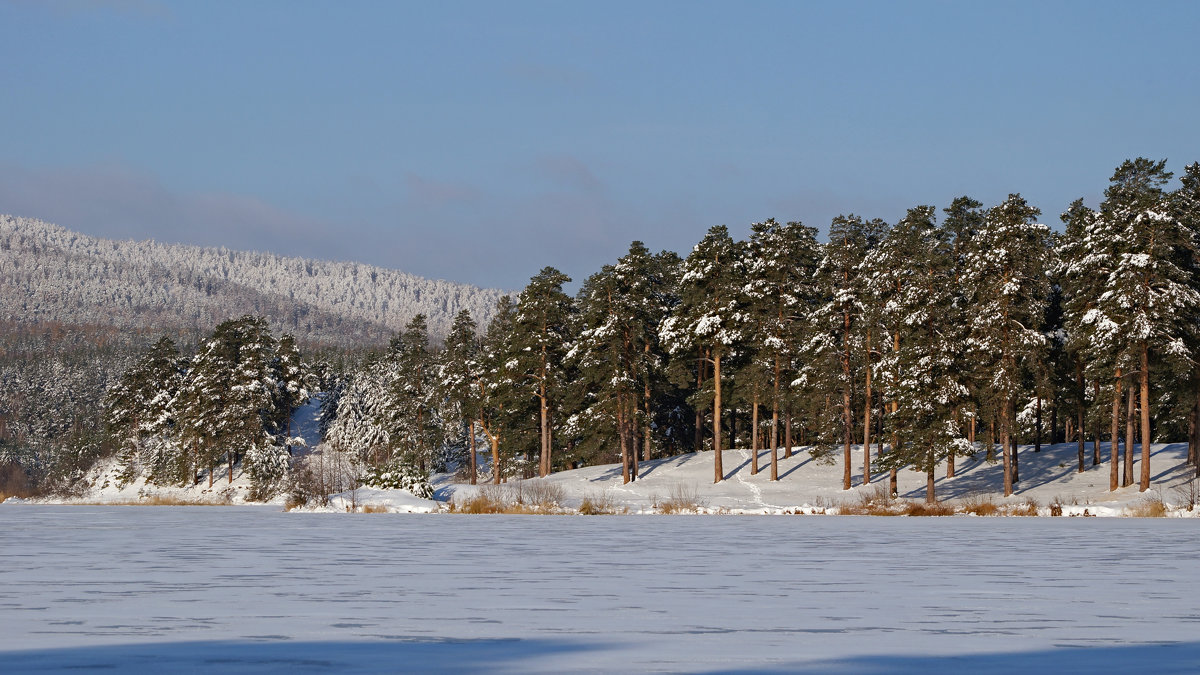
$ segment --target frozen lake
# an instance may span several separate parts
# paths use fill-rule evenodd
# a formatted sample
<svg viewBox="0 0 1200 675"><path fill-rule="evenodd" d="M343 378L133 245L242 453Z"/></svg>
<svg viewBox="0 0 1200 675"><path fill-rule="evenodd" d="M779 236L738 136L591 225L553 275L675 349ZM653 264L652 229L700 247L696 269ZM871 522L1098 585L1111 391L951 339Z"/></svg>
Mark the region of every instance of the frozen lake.
<svg viewBox="0 0 1200 675"><path fill-rule="evenodd" d="M899 672L1200 672L1200 532L1195 519L732 517L561 517L279 513L270 508L204 507L0 506L0 672L101 670L280 672L508 671Z"/></svg>

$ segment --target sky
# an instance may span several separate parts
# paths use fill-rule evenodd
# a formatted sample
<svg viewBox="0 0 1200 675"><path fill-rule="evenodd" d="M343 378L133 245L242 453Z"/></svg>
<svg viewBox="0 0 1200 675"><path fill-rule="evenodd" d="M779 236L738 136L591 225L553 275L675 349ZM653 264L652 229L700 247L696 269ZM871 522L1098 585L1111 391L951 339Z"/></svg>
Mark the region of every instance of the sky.
<svg viewBox="0 0 1200 675"><path fill-rule="evenodd" d="M91 235L213 245L374 264L424 276L517 290L544 266L555 266L579 281L624 254L633 240L686 254L711 226L724 224L742 238L755 220L799 220L824 232L833 216L850 213L895 222L912 206L943 206L964 193L992 206L1017 191L1039 208L1050 225L1075 197L1096 205L1116 165L1135 156L1164 159L1176 174L1200 156L1200 2L602 2L172 2L156 0L0 0L0 213L34 217Z"/></svg>

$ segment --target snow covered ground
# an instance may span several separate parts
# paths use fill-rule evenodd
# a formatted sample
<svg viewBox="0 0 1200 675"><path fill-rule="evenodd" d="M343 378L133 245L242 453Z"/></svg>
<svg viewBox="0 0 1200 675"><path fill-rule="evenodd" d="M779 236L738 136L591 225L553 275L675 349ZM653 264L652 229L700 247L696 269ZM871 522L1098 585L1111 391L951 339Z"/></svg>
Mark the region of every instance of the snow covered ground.
<svg viewBox="0 0 1200 675"><path fill-rule="evenodd" d="M863 485L860 448L855 447L853 490L843 491L840 451L830 462L814 458L806 447L779 463L780 481L769 481L769 451L759 451L760 473L752 476L749 450L725 450L726 481L713 485L712 452L689 454L642 463L639 480L622 485L620 465L605 465L555 473L544 480L562 489L564 509L576 509L584 499L606 499L619 513L656 513L656 505L679 493L694 497L700 512L743 514L834 514L877 494L887 485L887 474L876 470L870 485ZM973 458L958 458L955 477L946 479L944 466L937 471L937 498L959 505L983 499L1010 506L1035 503L1039 515L1051 515L1051 504L1061 504L1063 515L1127 516L1150 500L1160 500L1170 507L1169 516L1200 517L1200 508L1186 509L1200 490L1191 467L1185 466L1186 443L1152 445L1152 490L1140 493L1136 484L1110 492L1108 463L1092 466L1091 444L1087 445L1086 470L1078 474L1075 444L1048 445L1035 454L1032 446L1020 446L1020 480L1012 497L1002 498L1002 464L987 462L982 452ZM250 483L238 470L231 485L222 474L211 489L204 484L190 488L147 486L140 480L119 488L113 475L98 475L95 490L74 502L97 503L136 503L149 499L244 504ZM334 496L327 512L366 507L393 512L428 513L446 509L451 500L460 504L486 488L457 482L450 474L434 476L435 500L420 499L404 491L363 489ZM924 501L925 475L903 469L899 474L899 497L916 501ZM1133 477L1140 475L1140 459L1133 464ZM1108 458L1108 443L1103 443L1101 456ZM316 444L315 430L308 429L312 444ZM283 506L282 495L272 503Z"/></svg>
<svg viewBox="0 0 1200 675"><path fill-rule="evenodd" d="M633 513L654 512L654 504L681 492L696 496L705 512L762 514L795 513L836 513L841 505L855 505L887 485L889 475L875 471L871 485L863 485L860 447L855 447L853 490L843 491L841 453L830 463L817 460L805 449L780 462L778 482L769 481L769 451L759 452L760 473L751 476L751 458L749 450L727 450L724 454L726 481L713 485L713 456L710 451L642 463L640 479L623 485L619 465L598 466L552 474L545 480L562 487L568 506L577 507L583 498L602 495ZM1152 446L1152 481L1149 493L1140 493L1136 484L1109 493L1109 464L1091 465L1091 444L1087 448L1086 471L1077 473L1077 450L1075 444L1056 444L1035 453L1032 446L1021 446L1019 456L1022 479L1009 499L1002 498L1003 464L987 462L982 452L976 458L958 458L955 478L945 478L945 466L938 469L936 487L938 498L959 504L986 497L997 503L1015 505L1031 500L1037 503L1040 515L1050 515L1050 503L1062 503L1063 515L1119 516L1149 499L1158 498L1177 508L1170 515L1200 516L1200 508L1189 512L1184 507L1190 499L1194 469L1185 465L1187 444L1157 444ZM441 476L434 482L439 500L465 501L481 488L453 482L449 476ZM904 469L898 473L899 497L923 501L925 492L925 475ZM1134 461L1133 477L1140 475L1140 461ZM1109 445L1101 444L1106 459Z"/></svg>
<svg viewBox="0 0 1200 675"><path fill-rule="evenodd" d="M1196 521L1179 519L698 517L692 518L440 516L286 513L275 507L131 507L4 504L0 517L0 672L398 672L980 672L1200 672L1200 565Z"/></svg>

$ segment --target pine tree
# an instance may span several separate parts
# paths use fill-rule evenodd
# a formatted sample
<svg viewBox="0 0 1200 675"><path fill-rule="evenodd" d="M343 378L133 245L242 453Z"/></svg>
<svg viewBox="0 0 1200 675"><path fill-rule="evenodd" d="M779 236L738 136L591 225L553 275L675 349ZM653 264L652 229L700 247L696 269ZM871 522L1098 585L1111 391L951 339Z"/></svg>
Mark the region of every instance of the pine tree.
<svg viewBox="0 0 1200 675"><path fill-rule="evenodd" d="M443 414L444 419L453 419L457 426L466 429L467 461L468 480L473 486L477 481L477 461L475 425L478 416L479 398L475 383L479 376L479 346L476 334L476 325L469 311L464 309L456 317L437 360L438 390L448 412Z"/></svg>
<svg viewBox="0 0 1200 675"><path fill-rule="evenodd" d="M395 364L394 375L388 393L392 400L390 423L394 443L405 456L404 463L413 465L421 475L428 475L433 456L437 422L434 418L433 385L432 381L433 357L430 351L426 318L423 314L416 314L405 327L404 331L392 340L388 356Z"/></svg>
<svg viewBox="0 0 1200 675"><path fill-rule="evenodd" d="M126 445L121 453L125 469L124 480L131 481L143 463L149 463L149 478L153 481L169 479L173 458L165 455L162 440L173 432L174 422L171 402L178 390L182 373L179 350L169 337L163 335L140 360L124 372L120 380L108 391L105 402L107 424L111 432L122 437ZM143 457L143 450L148 443L153 443L159 451L154 457Z"/></svg>
<svg viewBox="0 0 1200 675"><path fill-rule="evenodd" d="M747 258L746 280L743 289L747 304L749 342L759 347L751 364L753 377L762 380L766 401L771 411L769 439L771 450L771 480L778 480L778 451L780 443L780 413L789 395L790 383L795 378L792 363L797 347L797 327L806 311L815 303L817 296L813 275L817 265L819 247L816 241L816 230L794 221L782 226L773 219L752 225ZM755 471L757 471L757 453L755 453Z"/></svg>
<svg viewBox="0 0 1200 675"><path fill-rule="evenodd" d="M1120 238L1116 263L1105 284L1098 309L1108 321L1097 328L1097 339L1131 363L1137 373L1141 415L1141 470L1139 489L1144 492L1150 485L1150 404L1151 354L1157 359L1191 360L1190 336L1195 329L1200 298L1194 286L1190 268L1196 244L1193 235L1172 212L1169 196L1162 188L1173 175L1165 169L1165 160L1156 162L1143 158L1123 162L1112 176L1101 207L1101 217Z"/></svg>
<svg viewBox="0 0 1200 675"><path fill-rule="evenodd" d="M518 361L512 338L517 311L511 296L501 296L484 337L480 354L481 367L478 372L475 384L478 395L480 428L491 445L493 482L498 485L503 478L520 470L514 461L516 453L506 448L509 461L505 462L501 458L502 443L515 445L516 420L520 419L519 406L526 403L525 397L515 395L515 378Z"/></svg>
<svg viewBox="0 0 1200 675"><path fill-rule="evenodd" d="M934 471L939 462L970 451L954 415L966 397L967 389L958 381L955 369L956 337L950 321L956 300L953 279L955 271L951 230L936 226L933 206L914 207L889 233L878 254L875 269L882 273L891 261L904 261L904 266L874 278L873 287L887 298L880 317L895 346L881 357L880 372L887 398L895 403L887 422L895 440L893 451L882 457L882 464L893 471L907 464L926 475L926 502L936 502Z"/></svg>
<svg viewBox="0 0 1200 675"><path fill-rule="evenodd" d="M990 379L981 385L982 397L998 412L1000 435L1004 459L1004 496L1011 496L1017 475L1014 434L1016 423L1016 407L1031 360L1046 344L1040 329L1050 288L1046 274L1050 247L1049 228L1034 222L1041 211L1029 205L1020 195L1012 194L1005 202L988 210L983 227L966 262L964 277L970 290L971 351Z"/></svg>
<svg viewBox="0 0 1200 675"><path fill-rule="evenodd" d="M558 412L559 397L564 386L564 375L560 366L566 350L572 302L561 287L572 280L553 267L546 267L534 277L518 297L513 339L516 347L519 361L516 368L519 385L528 385L538 402L539 431L539 454L538 475L544 477L552 471L553 429L552 417Z"/></svg>
<svg viewBox="0 0 1200 675"><path fill-rule="evenodd" d="M872 246L876 243L877 224L868 224L858 215L835 217L830 227L829 242L823 249L824 256L815 274L826 301L811 314L810 323L812 333L805 350L817 380L817 386L827 401L823 411L824 421L819 427L820 438L832 445L839 440L843 451L843 489L851 490L853 473L851 453L856 427L854 416L854 391L857 368L863 345L861 338L866 334L859 331L864 312L865 279L862 264Z"/></svg>
<svg viewBox="0 0 1200 675"><path fill-rule="evenodd" d="M713 422L714 484L724 480L722 460L722 359L731 353L741 339L745 317L740 306L741 274L740 247L729 235L726 226L714 226L684 261L680 287L680 302L671 316L664 321L661 336L671 354L696 353L700 363L711 363L713 370Z"/></svg>

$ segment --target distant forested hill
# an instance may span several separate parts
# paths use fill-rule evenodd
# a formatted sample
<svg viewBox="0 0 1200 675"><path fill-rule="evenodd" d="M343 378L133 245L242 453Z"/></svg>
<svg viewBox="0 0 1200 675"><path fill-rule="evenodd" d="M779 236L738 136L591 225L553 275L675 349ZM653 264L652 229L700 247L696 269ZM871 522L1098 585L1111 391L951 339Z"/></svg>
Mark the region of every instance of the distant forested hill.
<svg viewBox="0 0 1200 675"><path fill-rule="evenodd" d="M0 320L27 324L49 322L80 325L103 325L145 334L204 334L224 319L249 314L265 316L277 330L293 333L302 342L351 347L378 345L403 327L415 313L426 313L431 334L436 340L447 333L457 312L466 308L482 326L487 323L502 292L446 281L425 279L394 270L349 262L331 262L261 253L143 241L116 241L87 236L39 220L0 215Z"/></svg>

